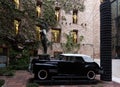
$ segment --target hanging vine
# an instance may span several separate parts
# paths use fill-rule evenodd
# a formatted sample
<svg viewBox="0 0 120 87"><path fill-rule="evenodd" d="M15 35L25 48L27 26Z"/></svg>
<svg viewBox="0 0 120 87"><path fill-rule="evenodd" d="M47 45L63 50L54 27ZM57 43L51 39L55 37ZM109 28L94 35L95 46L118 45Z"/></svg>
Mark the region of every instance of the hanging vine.
<svg viewBox="0 0 120 87"><path fill-rule="evenodd" d="M46 1L51 1L55 3L55 7L56 6L60 7L65 10L66 13L69 13L71 10L76 9L83 12L85 9L84 1L86 0L48 0ZM43 1L44 1L45 0L43 0Z"/></svg>

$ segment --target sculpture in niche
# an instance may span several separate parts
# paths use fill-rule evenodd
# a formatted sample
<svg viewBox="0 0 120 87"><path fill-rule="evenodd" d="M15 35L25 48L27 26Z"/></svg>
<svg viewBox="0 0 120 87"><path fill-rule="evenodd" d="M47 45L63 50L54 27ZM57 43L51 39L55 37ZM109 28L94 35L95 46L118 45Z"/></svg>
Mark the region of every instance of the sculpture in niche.
<svg viewBox="0 0 120 87"><path fill-rule="evenodd" d="M41 35L41 40L43 48L43 51L46 55L47 51L47 42L48 40L46 34L46 29L42 29L40 33Z"/></svg>

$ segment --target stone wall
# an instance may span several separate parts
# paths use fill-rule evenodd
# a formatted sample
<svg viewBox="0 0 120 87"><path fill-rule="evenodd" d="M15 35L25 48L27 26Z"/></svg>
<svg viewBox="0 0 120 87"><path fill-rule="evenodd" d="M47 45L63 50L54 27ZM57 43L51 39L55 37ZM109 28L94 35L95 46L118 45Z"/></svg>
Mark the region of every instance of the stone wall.
<svg viewBox="0 0 120 87"><path fill-rule="evenodd" d="M60 20L59 26L56 27L61 29L61 41L62 43L66 41L66 39L63 34L63 33L67 33L67 34L72 30L78 30L78 36L84 36L84 38L82 42L81 49L80 47L79 53L86 54L91 56L95 58L99 58L100 54L100 12L99 8L100 4L100 0L85 0L85 8L84 12L78 12L78 22L77 24L73 24L72 21L72 12L71 10L70 14L66 14L65 11L61 10L60 15L65 17L67 19L65 20ZM60 46L60 43L54 43L53 45L53 49L49 49L48 52L52 56L54 55L54 51L62 52L62 50ZM48 33L49 41L51 38L51 31L49 31Z"/></svg>

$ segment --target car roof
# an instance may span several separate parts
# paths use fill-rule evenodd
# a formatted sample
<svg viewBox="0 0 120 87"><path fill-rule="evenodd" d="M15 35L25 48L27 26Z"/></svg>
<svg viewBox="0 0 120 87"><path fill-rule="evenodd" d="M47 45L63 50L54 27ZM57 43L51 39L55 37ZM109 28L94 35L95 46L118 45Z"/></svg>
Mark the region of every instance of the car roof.
<svg viewBox="0 0 120 87"><path fill-rule="evenodd" d="M61 54L59 55L68 56L77 56L80 57L78 56L86 57L90 57L90 56L83 54L72 54L69 53L65 54Z"/></svg>
<svg viewBox="0 0 120 87"><path fill-rule="evenodd" d="M62 54L60 55L66 56L70 57L68 56L72 57L70 56L77 57L81 57L85 60L83 61L90 62L94 62L92 58L90 56L83 54Z"/></svg>

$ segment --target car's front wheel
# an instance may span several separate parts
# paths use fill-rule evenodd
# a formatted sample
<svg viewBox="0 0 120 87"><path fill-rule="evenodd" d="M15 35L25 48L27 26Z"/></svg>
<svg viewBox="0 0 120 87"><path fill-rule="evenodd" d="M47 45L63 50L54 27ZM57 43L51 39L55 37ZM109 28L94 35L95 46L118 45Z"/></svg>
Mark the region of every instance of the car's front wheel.
<svg viewBox="0 0 120 87"><path fill-rule="evenodd" d="M38 77L40 80L44 80L48 79L48 74L49 74L47 70L43 69L42 69L38 71Z"/></svg>
<svg viewBox="0 0 120 87"><path fill-rule="evenodd" d="M87 78L91 80L95 79L96 75L94 71L93 70L89 70L87 73Z"/></svg>

